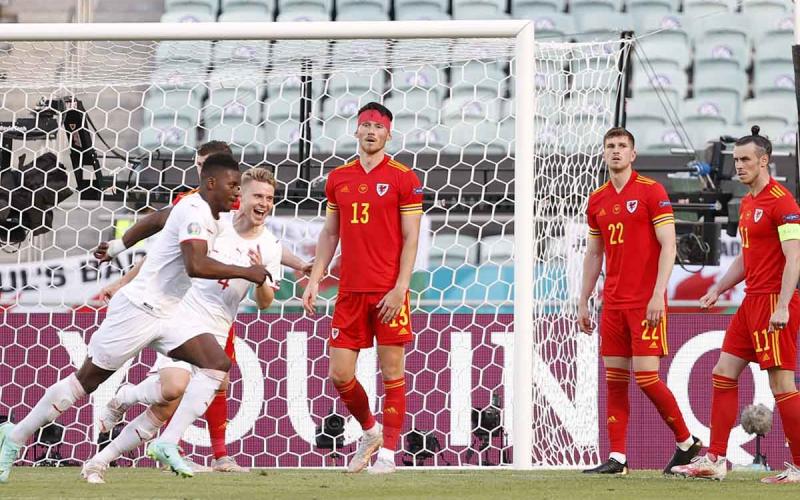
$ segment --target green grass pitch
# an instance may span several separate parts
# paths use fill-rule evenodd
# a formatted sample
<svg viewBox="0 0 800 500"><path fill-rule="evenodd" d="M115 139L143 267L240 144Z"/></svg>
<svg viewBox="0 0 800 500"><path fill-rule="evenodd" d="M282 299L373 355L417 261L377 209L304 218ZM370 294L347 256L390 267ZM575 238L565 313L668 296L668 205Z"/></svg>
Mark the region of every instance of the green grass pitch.
<svg viewBox="0 0 800 500"><path fill-rule="evenodd" d="M174 475L151 469L112 469L107 473L105 485L89 485L79 479L79 468L37 468L19 467L14 469L9 483L0 485L0 496L3 500L72 498L89 499L181 499L250 500L269 498L333 500L400 498L419 499L479 499L504 500L509 498L542 499L590 499L595 498L620 499L759 499L800 498L800 485L764 485L757 481L763 474L739 472L730 473L723 482L664 477L657 471L634 471L626 477L587 477L576 471L542 471L522 472L510 470L447 470L401 471L391 476L347 475L339 471L313 470L261 470L243 475L202 474L190 479L179 479Z"/></svg>

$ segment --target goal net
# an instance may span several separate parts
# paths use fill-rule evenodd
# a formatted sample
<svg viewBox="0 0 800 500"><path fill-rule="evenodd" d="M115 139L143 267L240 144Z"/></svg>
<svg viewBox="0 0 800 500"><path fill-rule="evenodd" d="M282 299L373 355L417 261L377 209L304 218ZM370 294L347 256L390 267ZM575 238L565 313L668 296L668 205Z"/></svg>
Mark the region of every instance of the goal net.
<svg viewBox="0 0 800 500"><path fill-rule="evenodd" d="M277 205L268 225L284 245L305 259L311 259L324 216L324 181L330 170L356 156L355 111L369 101L383 102L394 114L389 152L416 172L425 187L425 211L419 252L411 287L414 340L407 352L408 411L397 459L411 465L577 467L599 461L596 339L578 334L574 324L585 225L582 217L588 194L599 183L602 135L613 123L626 45L618 40L586 43L536 43L521 50L517 36L528 24L513 21L496 23L415 23L405 31L395 23L314 23L265 27L259 37L243 24L161 26L161 35L142 41L145 25L87 25L75 40L58 40L58 33L80 33L69 26L31 26L26 35L0 42L0 181L1 296L0 416L17 421L26 415L47 387L83 363L87 342L104 317L105 305L99 292L147 253L146 241L103 266L90 256L98 242L120 236L132 223L199 182L193 160L198 145L210 140L227 141L244 165L267 165L278 177ZM274 306L262 312L246 301L237 320L236 361L231 376L227 448L240 464L255 467L333 466L346 463L361 432L328 383L326 346L339 271L337 260L321 287L324 299L317 317L304 316L299 301L306 280L287 268ZM120 383L142 381L155 357L148 349L38 436L21 458L24 464L84 460L94 452L98 433L95 420ZM357 371L379 420L383 392L374 349L361 351ZM185 452L201 462L211 453L204 421L197 421L184 437ZM119 465L149 465L139 450ZM386 38L352 39L364 30Z"/></svg>

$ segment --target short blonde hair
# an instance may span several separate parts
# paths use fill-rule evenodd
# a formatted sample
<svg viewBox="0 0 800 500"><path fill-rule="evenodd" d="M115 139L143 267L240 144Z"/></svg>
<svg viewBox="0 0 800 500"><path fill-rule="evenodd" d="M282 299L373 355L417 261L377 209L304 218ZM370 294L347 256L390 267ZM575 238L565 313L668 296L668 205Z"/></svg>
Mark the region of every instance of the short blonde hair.
<svg viewBox="0 0 800 500"><path fill-rule="evenodd" d="M252 181L263 182L270 184L274 189L276 186L276 181L272 172L266 168L260 167L253 167L243 173L241 179L241 185L245 185Z"/></svg>

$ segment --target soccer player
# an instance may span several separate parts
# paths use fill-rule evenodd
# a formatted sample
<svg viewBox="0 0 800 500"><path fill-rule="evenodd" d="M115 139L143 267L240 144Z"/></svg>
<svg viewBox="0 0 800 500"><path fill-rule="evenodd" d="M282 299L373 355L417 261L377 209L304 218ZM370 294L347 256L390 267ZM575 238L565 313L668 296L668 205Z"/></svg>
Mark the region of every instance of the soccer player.
<svg viewBox="0 0 800 500"><path fill-rule="evenodd" d="M358 158L329 173L325 189L327 198L326 220L319 236L313 269L303 296L304 309L313 316L318 286L334 255L337 245L341 241L341 275L329 342L329 375L342 400L365 432L349 465L347 471L356 474L367 467L373 454L380 448L372 473L390 473L395 471L395 455L405 415L405 343L412 341L408 291L417 250L422 210L422 188L415 172L385 154L385 143L391 136L392 113L380 103L371 102L359 109L355 136L358 142ZM355 376L356 363L360 349L371 348L377 339L377 351L385 392L382 428L370 411L367 394Z"/></svg>
<svg viewBox="0 0 800 500"><path fill-rule="evenodd" d="M631 365L634 371L636 383L655 406L664 421L674 433L678 446L664 472L668 474L673 466L688 463L699 451L702 445L698 438L691 436L673 394L659 376L660 358L667 354L665 293L676 255L676 240L672 207L666 192L661 184L636 172L632 166L636 156L634 136L625 128L611 128L604 136L604 159L608 167L610 179L590 195L587 212L589 235L583 267L583 277L578 313L579 328L588 335L593 331L588 304L605 260L606 276L603 291L603 308L600 321L601 353L606 370L607 392L607 425L610 442L610 457L604 464L583 472L602 474L627 474L626 442L629 411L628 389Z"/></svg>
<svg viewBox="0 0 800 500"><path fill-rule="evenodd" d="M740 208L739 234L742 242L742 252L731 264L724 276L699 301L703 308L713 307L720 295L745 280L745 297L726 330L719 359L712 372L711 443L707 453L684 466L674 467L673 472L686 476L722 480L727 472L726 452L730 433L738 415L738 377L750 362L758 363L761 369L767 371L793 461L783 473L762 479L766 483L800 483L800 396L795 385L795 372L797 360L797 335L800 324L800 298L796 289L800 272L800 209L790 192L769 175L769 165L772 149L771 141L759 134L759 126L751 128L752 135L742 137L735 144L733 154L737 178L750 189L742 200Z"/></svg>
<svg viewBox="0 0 800 500"><path fill-rule="evenodd" d="M221 233L215 241L210 255L221 262L235 265L264 264L272 277L264 285L256 287L254 296L259 308L268 308L274 298L274 289L279 288L281 251L281 245L263 224L275 203L275 179L269 170L262 168L252 168L242 175L241 209L228 217L221 216ZM192 286L183 299L168 328L176 330L187 330L196 334L212 333L222 347L228 343L228 335L242 301L250 288L248 281L240 279L223 279L219 280L193 279ZM162 395L161 381L158 372L136 386L122 386L113 400L125 399L124 404L118 401L109 404L110 408L128 407L139 401L151 404L148 411L156 416L155 425L171 417L178 400L182 406L191 403L194 385L188 382L195 369L184 362L172 362L171 367L175 370L182 370L188 375L182 379L184 386L172 388L185 395L184 399L166 400ZM81 475L90 483L104 483L104 473L110 462L154 436L156 430L140 417L128 424L114 440L100 452L84 464ZM187 426L172 420L156 443L151 445L151 450L164 442L177 444L182 432ZM194 475L192 467L185 461L175 472L185 477ZM109 419L105 411L100 421ZM112 429L115 422L105 424Z"/></svg>
<svg viewBox="0 0 800 500"><path fill-rule="evenodd" d="M209 245L217 237L219 212L229 211L238 194L241 174L238 163L227 155L211 155L204 164L201 190L182 201L170 215L162 233L154 244L138 276L111 300L106 317L89 342L87 358L79 370L51 386L25 418L15 425L8 422L0 425L0 482L6 482L21 446L42 426L54 420L83 396L91 393L131 358L148 346L172 357L190 363L198 368L196 397L186 410L194 415L181 415L181 420L190 422L203 413L228 372L231 363L212 335L177 329L163 329L164 320L172 315L191 284L191 277L214 279L242 278L260 285L267 279L267 272L263 265L237 266L223 264L208 256ZM143 419L157 429L153 415L145 413ZM177 445L173 451L166 446L162 449L171 455L177 455Z"/></svg>
<svg viewBox="0 0 800 500"><path fill-rule="evenodd" d="M189 461L194 472L249 472L246 468L239 466L227 452L225 436L228 418L227 389L230 381L226 378L205 414L209 433L213 456L211 467ZM197 191L196 189L176 195L171 205L143 218L126 231L122 238L99 246L94 255L101 261L109 260L125 249L131 247L140 241L159 232L164 226L166 219L174 206L183 198ZM163 391L174 393L181 392L188 382L188 375L178 362L174 362L165 356L159 356L154 367L160 373L160 383ZM199 146L196 157L196 164L199 176L204 160L211 154L232 154L229 145L221 141L211 141ZM123 286L132 280L137 274L142 264L141 260L136 266L115 282L103 288L101 294L107 301ZM285 247L283 249L282 264L308 275L311 269L311 264L305 262ZM124 406L109 407L105 415L107 419L101 422L101 432L109 432L124 414L126 408ZM235 337L235 327L231 326L225 350L231 361L235 361L234 341ZM111 402L115 404L125 401L127 397L136 400L146 398L146 394L136 394L135 391L147 391L146 385L133 388L134 394L123 393L122 398ZM239 208L238 201L231 208L235 210Z"/></svg>

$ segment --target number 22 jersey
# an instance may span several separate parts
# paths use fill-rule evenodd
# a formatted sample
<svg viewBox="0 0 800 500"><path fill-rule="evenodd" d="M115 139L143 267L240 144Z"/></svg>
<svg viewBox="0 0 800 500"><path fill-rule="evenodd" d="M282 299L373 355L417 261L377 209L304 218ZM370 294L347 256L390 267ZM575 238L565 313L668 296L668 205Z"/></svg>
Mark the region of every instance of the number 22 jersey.
<svg viewBox="0 0 800 500"><path fill-rule="evenodd" d="M674 223L674 217L671 203L663 186L656 181L633 171L631 177L619 193L609 181L590 194L587 213L590 238L603 238L606 274L603 291L604 307L611 309L644 308L649 303L656 282L661 246L656 237L655 228Z"/></svg>

